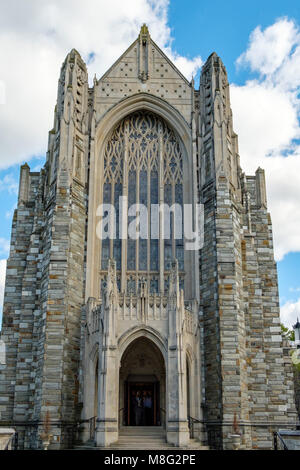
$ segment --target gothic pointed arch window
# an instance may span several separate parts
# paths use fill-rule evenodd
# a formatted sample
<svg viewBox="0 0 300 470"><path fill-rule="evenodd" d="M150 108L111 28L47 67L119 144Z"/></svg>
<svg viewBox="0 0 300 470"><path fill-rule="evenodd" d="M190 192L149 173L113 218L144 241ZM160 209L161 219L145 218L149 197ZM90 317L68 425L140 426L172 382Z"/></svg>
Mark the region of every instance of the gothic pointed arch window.
<svg viewBox="0 0 300 470"><path fill-rule="evenodd" d="M175 204L183 206L183 164L181 147L177 136L164 120L150 112L144 111L138 111L128 116L116 126L106 144L103 161L103 189L102 200L103 204L112 204L116 211L116 237L113 241L108 238L102 240L101 255L101 272L103 277L107 268L109 258L115 258L119 278L123 269L126 274L126 280L125 291L135 293L141 281L146 279L150 292L159 292L159 275L161 270L169 272L173 258L177 257L180 271L184 272L183 216L177 218L177 212L171 209L170 218L170 239L159 240L159 229L155 231L151 225L151 208L165 202L170 208ZM148 225L142 232L147 231L146 235L134 240L129 237L122 248L122 241L119 236L119 200L120 196L126 196L128 200L128 208L135 204L142 204L148 208ZM181 238L175 238L175 226L178 222L182 225ZM128 225L132 221L129 216Z"/></svg>

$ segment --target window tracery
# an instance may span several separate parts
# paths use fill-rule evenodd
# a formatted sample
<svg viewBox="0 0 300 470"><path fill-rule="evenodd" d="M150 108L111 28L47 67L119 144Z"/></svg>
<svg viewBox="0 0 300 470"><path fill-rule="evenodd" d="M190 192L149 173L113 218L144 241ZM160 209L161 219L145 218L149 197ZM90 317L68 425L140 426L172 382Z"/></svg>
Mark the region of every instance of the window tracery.
<svg viewBox="0 0 300 470"><path fill-rule="evenodd" d="M161 242L157 239L151 239L150 217L152 204L158 204L162 201L171 207L175 203L183 205L183 163L180 145L175 133L164 120L150 112L140 111L128 116L117 125L106 145L103 162L103 203L113 204L116 210L116 228L117 238L113 240L106 239L102 240L101 271L107 270L108 258L114 258L118 272L126 270L126 278L125 291L133 293L137 292L140 280L144 276L147 281L149 292L159 292L160 256L160 249L164 252L163 258L164 262L163 271L169 271L173 257L178 259L179 271L184 271L184 244L183 239L175 240L174 233L175 214L171 213L170 222L170 238ZM148 233L148 239L139 238L135 240L129 239L125 241L127 257L125 266L122 266L122 241L119 237L119 196L128 196L128 207L134 204L143 204L147 207L149 216Z"/></svg>

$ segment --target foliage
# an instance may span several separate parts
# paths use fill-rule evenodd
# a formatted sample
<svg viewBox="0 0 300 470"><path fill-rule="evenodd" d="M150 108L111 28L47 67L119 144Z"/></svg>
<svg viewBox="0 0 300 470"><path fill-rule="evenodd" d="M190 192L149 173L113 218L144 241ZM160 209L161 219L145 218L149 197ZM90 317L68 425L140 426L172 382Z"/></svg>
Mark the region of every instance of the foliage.
<svg viewBox="0 0 300 470"><path fill-rule="evenodd" d="M290 330L281 323L281 330L282 336L286 338L287 340L291 341L295 341L295 334L294 330Z"/></svg>

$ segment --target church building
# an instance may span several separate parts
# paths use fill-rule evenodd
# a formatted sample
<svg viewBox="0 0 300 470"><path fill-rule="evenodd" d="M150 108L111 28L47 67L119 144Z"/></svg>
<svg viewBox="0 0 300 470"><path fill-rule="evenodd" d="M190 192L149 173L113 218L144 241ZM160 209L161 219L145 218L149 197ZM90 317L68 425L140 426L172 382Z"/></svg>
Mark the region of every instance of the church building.
<svg viewBox="0 0 300 470"><path fill-rule="evenodd" d="M184 448L192 441L214 449L231 449L233 434L240 433L240 449L272 449L273 431L296 428L292 366L283 351L280 323L277 272L274 259L271 217L268 212L264 169L258 168L255 175L246 176L241 167L237 136L234 132L226 68L215 52L211 54L202 68L199 90L187 80L151 38L147 26L143 25L137 39L100 79L94 78L93 86L89 86L87 66L74 48L67 56L61 68L53 128L50 132L46 162L41 171L33 173L27 164L21 166L18 204L13 217L10 253L7 268L1 340L6 344L6 365L2 367L0 381L0 425L16 427L19 449L41 449L46 417L50 420L51 449L69 449L80 443L105 448L116 446L128 431L137 436L147 428L162 438L167 445Z"/></svg>

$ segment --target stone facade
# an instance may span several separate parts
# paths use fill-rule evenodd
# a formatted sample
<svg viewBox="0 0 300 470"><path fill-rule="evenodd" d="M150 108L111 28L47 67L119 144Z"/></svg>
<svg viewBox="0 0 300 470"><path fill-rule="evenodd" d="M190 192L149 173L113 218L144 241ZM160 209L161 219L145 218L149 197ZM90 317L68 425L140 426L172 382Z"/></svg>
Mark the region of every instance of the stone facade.
<svg viewBox="0 0 300 470"><path fill-rule="evenodd" d="M62 66L53 128L50 132L46 165L39 173L32 173L27 164L21 167L18 206L14 214L5 290L2 337L6 344L6 366L1 366L0 401L0 424L17 427L19 448L40 448L46 412L51 416L52 448L70 448L76 439L86 442L92 438L101 447L117 441L119 428L129 423L126 387L143 380L155 387L159 411L154 419L165 429L167 441L181 447L189 441L188 417L193 418L195 438L213 448L230 448L232 424L236 416L242 433L241 448L272 448L272 432L279 428L296 426L292 365L284 359L280 326L277 275L273 252L272 226L267 207L264 171L259 168L254 176L246 176L241 169L237 137L233 130L227 74L220 58L213 52L202 69L199 91L186 80L152 40L145 25L138 38L102 78L89 87L86 67L78 52L72 49ZM143 193L141 158L144 153L140 128L135 135L140 157L134 164L130 128L135 126L150 126L154 144L147 144L153 163L146 162L149 186L152 176L157 178L157 192L147 189L146 200L166 201L169 187L174 202L204 205L204 245L198 252L185 250L173 240L168 248L160 233L157 251L150 243L145 245L146 268L140 269L142 242L135 245L136 265L128 270L130 248L128 240L105 246L97 236L98 217L96 208L105 200L106 186L112 199L121 183L121 194L131 197L133 188L142 199ZM133 165L138 176L136 186L129 186ZM130 351L134 344L140 361L135 363ZM153 252L158 254L158 265L152 269ZM116 154L108 156L108 149L115 145ZM176 259L168 265L168 252Z"/></svg>
<svg viewBox="0 0 300 470"><path fill-rule="evenodd" d="M294 374L294 378L295 394L295 400L298 416L300 419L300 373L299 366L294 366L293 370Z"/></svg>

